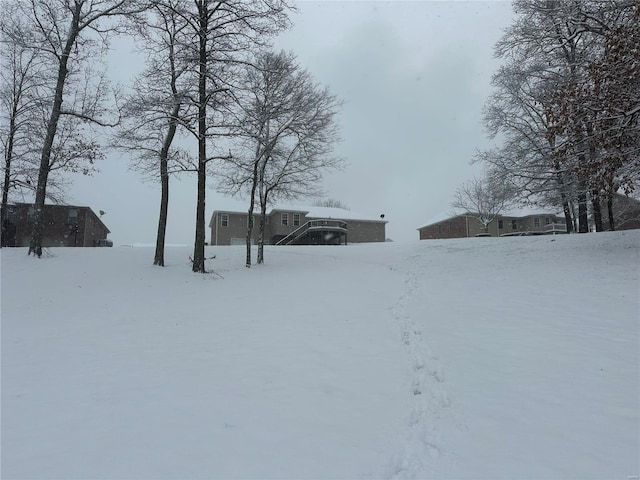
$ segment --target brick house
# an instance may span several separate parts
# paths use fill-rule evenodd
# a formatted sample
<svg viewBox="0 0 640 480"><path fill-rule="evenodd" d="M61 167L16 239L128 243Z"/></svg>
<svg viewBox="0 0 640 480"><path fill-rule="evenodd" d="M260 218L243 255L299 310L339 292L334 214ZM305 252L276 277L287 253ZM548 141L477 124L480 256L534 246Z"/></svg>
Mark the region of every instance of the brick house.
<svg viewBox="0 0 640 480"><path fill-rule="evenodd" d="M86 247L101 246L110 243L105 241L110 231L96 214L89 207L64 205L45 205L43 210L45 224L42 242L43 247ZM25 247L29 246L32 230L31 216L34 210L34 204L20 203L7 204L6 218L2 219L2 246L15 247Z"/></svg>
<svg viewBox="0 0 640 480"><path fill-rule="evenodd" d="M277 207L267 212L265 230L265 244L277 245L319 245L373 242L384 242L386 221L367 217L347 210L326 207L282 208ZM212 215L209 225L211 232L211 245L245 245L248 221L248 213L228 210L215 210ZM258 239L260 215L255 213L252 243L257 243Z"/></svg>
<svg viewBox="0 0 640 480"><path fill-rule="evenodd" d="M549 234L566 232L565 218L546 212L512 212L497 217L488 225L486 231L480 221L472 214L466 213L450 216L442 216L434 218L425 226L418 228L420 240L431 239L463 238L481 236L490 236L495 237L504 236Z"/></svg>

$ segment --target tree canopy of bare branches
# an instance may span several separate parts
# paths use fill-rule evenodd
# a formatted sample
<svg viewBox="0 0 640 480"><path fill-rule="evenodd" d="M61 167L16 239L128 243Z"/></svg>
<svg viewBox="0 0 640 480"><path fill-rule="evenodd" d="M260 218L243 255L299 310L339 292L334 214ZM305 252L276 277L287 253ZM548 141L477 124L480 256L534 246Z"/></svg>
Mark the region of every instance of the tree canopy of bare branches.
<svg viewBox="0 0 640 480"><path fill-rule="evenodd" d="M503 212L513 201L514 193L512 188L506 183L498 179L488 176L484 178L475 178L463 184L457 189L452 206L457 209L476 218L481 224L486 232L489 224Z"/></svg>
<svg viewBox="0 0 640 480"><path fill-rule="evenodd" d="M92 164L103 155L91 127L113 125L117 121L110 113L107 101L109 94L108 82L104 73L96 70L96 61L107 48L109 35L117 29L117 20L143 10L144 6L136 0L76 0L72 2L64 0L24 0L14 2L15 15L21 18L27 35L15 36L10 40L21 48L32 51L38 59L43 78L48 80L38 88L37 97L43 121L40 149L32 233L29 251L40 257L42 253L43 213L50 172L57 167L89 174Z"/></svg>
<svg viewBox="0 0 640 480"><path fill-rule="evenodd" d="M265 51L259 54L253 64L245 68L243 95L241 99L237 133L242 142L237 154L226 162L219 189L233 194L244 193L249 195L249 226L247 236L247 266L251 265L250 244L254 205L258 204L260 208L260 228L258 244L258 263L264 263L264 226L268 204L272 201L318 195L321 191L320 184L324 171L342 167L342 160L333 154L333 150L339 139L339 129L335 118L342 104L329 90L315 83L309 72L299 67L293 53Z"/></svg>
<svg viewBox="0 0 640 480"><path fill-rule="evenodd" d="M600 199L610 200L618 188L631 193L639 179L637 115L639 111L638 64L638 3L621 0L603 1L591 0L577 2L566 0L516 0L513 5L518 17L496 46L496 54L506 62L494 76L495 93L488 100L485 112L485 124L490 135L503 141L499 147L479 154L478 159L500 170L517 185L523 197L563 206L569 232L577 221L577 231L588 232L587 202L590 197L596 230L602 229Z"/></svg>

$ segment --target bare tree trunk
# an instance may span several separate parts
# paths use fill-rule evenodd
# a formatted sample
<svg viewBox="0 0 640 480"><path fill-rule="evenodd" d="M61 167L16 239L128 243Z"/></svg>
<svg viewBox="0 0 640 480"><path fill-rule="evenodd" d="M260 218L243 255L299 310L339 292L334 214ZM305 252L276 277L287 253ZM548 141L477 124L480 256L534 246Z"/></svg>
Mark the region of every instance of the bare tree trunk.
<svg viewBox="0 0 640 480"><path fill-rule="evenodd" d="M245 265L247 268L251 268L251 243L252 233L254 225L254 211L255 195L257 187L258 165L258 161L255 161L253 169L253 178L250 197L250 204L248 212L248 221L246 241L246 261ZM259 144L256 150L259 151Z"/></svg>
<svg viewBox="0 0 640 480"><path fill-rule="evenodd" d="M180 108L180 104L176 101L172 110L169 122L169 127L163 143L159 158L160 162L161 199L156 246L154 261L154 265L164 266L164 254L167 222L168 216L169 190L169 180L168 163L169 151L177 129L177 120ZM171 47L170 60L172 64L172 76L171 83L172 93L175 101L178 95L176 85L175 68L173 65L173 47Z"/></svg>
<svg viewBox="0 0 640 480"><path fill-rule="evenodd" d="M570 233L574 231L574 227L573 220L569 203L564 199L563 200L563 212L564 214L567 233ZM563 196L564 197L564 193Z"/></svg>
<svg viewBox="0 0 640 480"><path fill-rule="evenodd" d="M587 206L587 196L585 191L581 187L578 196L578 233L588 233L589 231L588 215Z"/></svg>
<svg viewBox="0 0 640 480"><path fill-rule="evenodd" d="M54 99L45 137L42 151L35 197L34 214L32 218L32 234L28 254L34 253L40 258L42 254L42 240L44 228L44 206L46 195L47 182L50 169L51 150L55 137L62 108L63 92L68 72L68 62L70 54L79 33L79 21L82 4L76 1L72 20L65 45L59 60L59 65Z"/></svg>
<svg viewBox="0 0 640 480"><path fill-rule="evenodd" d="M174 119L178 114L175 108L169 128L160 156L161 201L155 252L154 265L165 266L164 255L167 222L168 216L169 190L168 156L168 152L176 130L176 123Z"/></svg>
<svg viewBox="0 0 640 480"><path fill-rule="evenodd" d="M596 232L600 232L603 231L602 214L599 194L598 190L593 189L592 192L592 205L593 211L594 221Z"/></svg>
<svg viewBox="0 0 640 480"><path fill-rule="evenodd" d="M202 0L197 2L199 14L199 74L198 97L198 153L196 226L192 270L195 272L206 273L205 266L205 206L207 157L206 152L206 133L207 93L206 89L207 83L207 55L208 21L209 17L207 8L208 0Z"/></svg>
<svg viewBox="0 0 640 480"><path fill-rule="evenodd" d="M260 224L258 245L257 264L264 264L264 246L265 234L266 212L266 204L261 204Z"/></svg>
<svg viewBox="0 0 640 480"><path fill-rule="evenodd" d="M5 225L8 196L10 188L11 165L12 161L14 140L16 129L15 123L17 104L14 104L13 107L10 120L8 141L5 156L5 170L2 194L2 198L0 206L0 222L2 222L2 238L0 241L0 247L5 245L6 241L5 236L6 233L4 229Z"/></svg>
<svg viewBox="0 0 640 480"><path fill-rule="evenodd" d="M607 200L607 206L609 222L609 230L611 231L615 231L615 222L613 208L613 196L609 196Z"/></svg>

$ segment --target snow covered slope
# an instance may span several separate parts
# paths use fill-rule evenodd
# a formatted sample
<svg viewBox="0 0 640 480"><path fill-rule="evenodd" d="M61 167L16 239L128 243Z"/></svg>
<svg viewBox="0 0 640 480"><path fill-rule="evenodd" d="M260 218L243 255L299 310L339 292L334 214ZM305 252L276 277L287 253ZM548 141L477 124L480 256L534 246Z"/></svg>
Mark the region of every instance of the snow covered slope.
<svg viewBox="0 0 640 480"><path fill-rule="evenodd" d="M264 266L245 269L243 247L208 247L210 275L192 274L188 264L189 248L168 248L166 268L152 267L153 248L53 249L39 261L27 256L25 249L2 249L2 479L410 478L529 479L627 478L640 473L640 335L640 231L547 237L490 238L321 247L268 247Z"/></svg>

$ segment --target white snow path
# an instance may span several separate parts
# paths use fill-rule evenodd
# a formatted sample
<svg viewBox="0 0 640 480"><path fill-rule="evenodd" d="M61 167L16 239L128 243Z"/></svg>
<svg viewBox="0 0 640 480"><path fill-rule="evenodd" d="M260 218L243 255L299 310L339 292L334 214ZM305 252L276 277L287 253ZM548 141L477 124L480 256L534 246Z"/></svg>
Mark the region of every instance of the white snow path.
<svg viewBox="0 0 640 480"><path fill-rule="evenodd" d="M401 340L407 353L409 367L411 371L411 383L407 389L407 394L410 398L410 408L406 422L407 426L404 438L400 440L400 451L393 454L389 461L385 477L393 479L408 479L419 478L432 469L434 464L444 455L451 457L451 452L444 452L439 433L439 425L445 418L451 422L451 415L449 410L452 405L445 384L445 374L440 361L421 325L414 319L409 311L409 306L422 285L422 276L425 270L425 256L413 253L400 260L394 270L402 271L405 276L404 290L392 307L392 315L399 328Z"/></svg>

